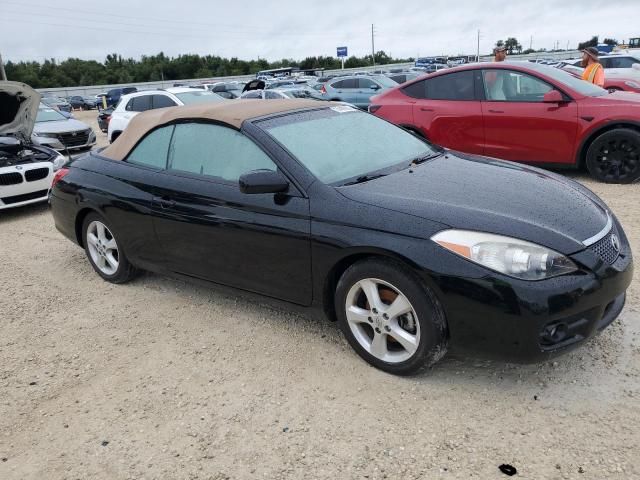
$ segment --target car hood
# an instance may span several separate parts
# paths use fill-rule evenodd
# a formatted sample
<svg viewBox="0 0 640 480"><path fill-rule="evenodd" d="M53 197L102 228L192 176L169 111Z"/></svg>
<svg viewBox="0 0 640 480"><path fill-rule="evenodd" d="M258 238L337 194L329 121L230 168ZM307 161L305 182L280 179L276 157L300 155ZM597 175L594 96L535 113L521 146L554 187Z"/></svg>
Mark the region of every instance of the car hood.
<svg viewBox="0 0 640 480"><path fill-rule="evenodd" d="M454 228L488 232L531 241L567 255L584 249L584 241L595 236L605 228L609 219L607 208L597 196L581 185L557 175L535 168L508 162L449 152L447 154L410 169L406 169L365 183L338 188L341 194L353 200L438 222Z"/></svg>
<svg viewBox="0 0 640 480"><path fill-rule="evenodd" d="M0 135L10 135L18 137L23 141L28 141L32 133L41 97L39 93L26 84L17 82L2 81L0 84Z"/></svg>
<svg viewBox="0 0 640 480"><path fill-rule="evenodd" d="M614 91L614 92L597 97L590 97L592 101L593 101L599 105L619 107L621 102L628 107L633 107L635 113L638 113L636 109L640 106L640 96L638 93L629 91Z"/></svg>
<svg viewBox="0 0 640 480"><path fill-rule="evenodd" d="M74 119L59 120L42 122L37 122L34 128L34 132L39 133L60 133L80 131L89 129L89 126L82 122Z"/></svg>

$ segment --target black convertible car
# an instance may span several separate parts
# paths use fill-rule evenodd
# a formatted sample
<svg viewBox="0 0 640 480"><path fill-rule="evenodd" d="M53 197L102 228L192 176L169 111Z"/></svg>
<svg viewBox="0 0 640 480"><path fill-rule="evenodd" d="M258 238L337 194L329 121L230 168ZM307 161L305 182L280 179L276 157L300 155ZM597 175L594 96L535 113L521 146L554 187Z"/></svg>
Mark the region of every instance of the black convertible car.
<svg viewBox="0 0 640 480"><path fill-rule="evenodd" d="M101 152L78 158L55 176L50 203L58 230L84 248L95 271L108 282L121 283L130 279L141 269L221 284L323 310L329 318L337 320L351 345L366 361L390 373L407 374L441 359L450 343L522 361L538 361L569 350L608 326L621 313L632 277L632 257L628 240L614 215L595 194L574 182L540 169L445 151L383 120L345 105L286 100L265 102L241 101L155 110L136 115L119 140Z"/></svg>

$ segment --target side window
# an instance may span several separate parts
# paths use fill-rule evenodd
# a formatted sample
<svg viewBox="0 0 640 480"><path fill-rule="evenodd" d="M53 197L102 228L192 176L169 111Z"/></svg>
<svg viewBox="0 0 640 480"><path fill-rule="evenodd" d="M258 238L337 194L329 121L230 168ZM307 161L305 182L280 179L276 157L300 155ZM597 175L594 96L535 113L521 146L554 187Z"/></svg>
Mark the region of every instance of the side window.
<svg viewBox="0 0 640 480"><path fill-rule="evenodd" d="M243 95L243 98L250 99L261 99L262 97L262 92L261 90L257 90L255 91L251 91L249 92L245 95Z"/></svg>
<svg viewBox="0 0 640 480"><path fill-rule="evenodd" d="M358 87L361 89L372 89L370 88L377 85L377 84L371 80L366 78L362 78L358 79Z"/></svg>
<svg viewBox="0 0 640 480"><path fill-rule="evenodd" d="M637 60L631 57L620 57L618 58L612 58L606 59L609 63L608 65L602 64L606 68L632 68L633 64L640 63L640 60Z"/></svg>
<svg viewBox="0 0 640 480"><path fill-rule="evenodd" d="M202 123L186 123L176 125L169 155L169 169L200 175L215 177L232 182L237 182L242 174L259 169L277 170L277 166L273 162L256 144L241 133L233 129L217 125Z"/></svg>
<svg viewBox="0 0 640 480"><path fill-rule="evenodd" d="M177 105L172 99L165 95L153 95L152 98L153 109L171 107Z"/></svg>
<svg viewBox="0 0 640 480"><path fill-rule="evenodd" d="M155 130L150 133L130 152L125 161L129 163L148 166L153 168L162 169L166 169L167 157L171 138L174 130L174 125L169 125Z"/></svg>
<svg viewBox="0 0 640 480"><path fill-rule="evenodd" d="M426 90L427 98L435 100L447 100L470 101L475 99L474 88L474 76L473 71L465 71L442 75L426 80Z"/></svg>
<svg viewBox="0 0 640 480"><path fill-rule="evenodd" d="M275 99L279 99L284 98L275 92L267 90L266 92L265 90L265 98L270 100Z"/></svg>
<svg viewBox="0 0 640 480"><path fill-rule="evenodd" d="M608 68L613 68L612 65L611 59L605 58L607 59L600 59L600 62L603 67L603 68L607 69Z"/></svg>
<svg viewBox="0 0 640 480"><path fill-rule="evenodd" d="M403 93L410 97L418 99L426 99L426 79L409 85L402 89Z"/></svg>
<svg viewBox="0 0 640 480"><path fill-rule="evenodd" d="M542 102L545 94L554 89L551 85L537 78L530 75L518 72L506 70L487 70L483 71L485 95L488 101L529 102Z"/></svg>
<svg viewBox="0 0 640 480"><path fill-rule="evenodd" d="M128 103L125 108L128 111L138 112L142 112L151 109L151 95L145 95L143 96L135 97L131 99Z"/></svg>
<svg viewBox="0 0 640 480"><path fill-rule="evenodd" d="M333 88L338 89L353 89L358 88L358 79L345 79L332 84L331 85Z"/></svg>
<svg viewBox="0 0 640 480"><path fill-rule="evenodd" d="M345 82L346 81L339 81L332 84L331 83L331 87L336 89L340 89L344 88L343 86Z"/></svg>

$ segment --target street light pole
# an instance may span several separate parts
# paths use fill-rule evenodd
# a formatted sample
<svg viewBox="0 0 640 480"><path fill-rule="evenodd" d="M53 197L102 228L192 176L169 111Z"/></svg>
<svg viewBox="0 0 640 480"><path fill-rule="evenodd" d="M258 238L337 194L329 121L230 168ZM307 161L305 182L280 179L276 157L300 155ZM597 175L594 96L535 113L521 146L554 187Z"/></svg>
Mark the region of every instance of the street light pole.
<svg viewBox="0 0 640 480"><path fill-rule="evenodd" d="M374 31L374 24L372 24L371 28L371 32L372 50L372 63L375 68L375 54Z"/></svg>
<svg viewBox="0 0 640 480"><path fill-rule="evenodd" d="M5 81L7 80L6 74L5 70L4 65L1 54L0 55L0 80Z"/></svg>

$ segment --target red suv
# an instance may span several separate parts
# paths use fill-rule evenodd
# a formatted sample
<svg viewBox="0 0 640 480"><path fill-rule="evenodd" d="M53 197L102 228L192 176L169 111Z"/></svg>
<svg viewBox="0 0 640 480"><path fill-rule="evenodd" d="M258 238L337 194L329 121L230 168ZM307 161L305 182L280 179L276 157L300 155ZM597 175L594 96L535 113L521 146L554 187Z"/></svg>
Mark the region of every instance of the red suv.
<svg viewBox="0 0 640 480"><path fill-rule="evenodd" d="M553 67L523 62L477 64L441 71L399 86L371 99L370 112L416 133L439 145L459 151L551 167L586 167L595 178L608 183L630 183L640 177L640 94L625 92L609 92Z"/></svg>

